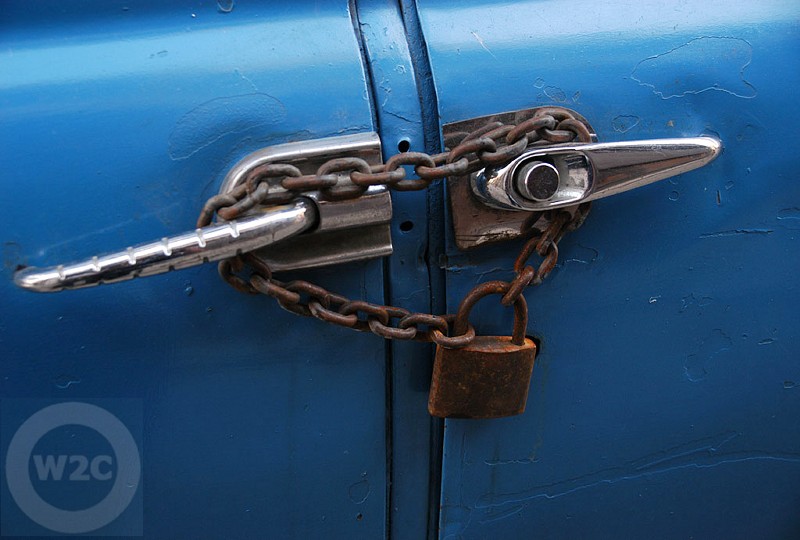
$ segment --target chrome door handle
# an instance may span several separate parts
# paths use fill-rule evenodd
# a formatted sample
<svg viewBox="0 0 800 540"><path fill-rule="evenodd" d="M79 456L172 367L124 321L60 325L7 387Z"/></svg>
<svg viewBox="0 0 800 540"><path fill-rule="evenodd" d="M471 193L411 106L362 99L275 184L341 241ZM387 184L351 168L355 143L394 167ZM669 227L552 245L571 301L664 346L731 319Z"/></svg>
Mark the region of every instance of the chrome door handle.
<svg viewBox="0 0 800 540"><path fill-rule="evenodd" d="M530 149L506 165L498 169L486 168L471 177L472 192L487 205L503 210L538 211L564 207L605 197L641 186L701 167L714 159L721 151L720 141L709 137L697 137L604 143L584 143L555 145Z"/></svg>
<svg viewBox="0 0 800 540"><path fill-rule="evenodd" d="M490 165L447 178L447 188L456 246L463 250L525 236L530 229L543 230L549 225L552 214L546 210L562 208L573 215L581 203L608 196L698 168L715 159L723 150L720 141L710 137L700 137L602 143L598 143L596 133L587 120L577 112L561 108L542 107L505 112L443 125L443 136L452 145L462 144L466 137L481 138L481 127L487 125L514 126L540 117L544 120L554 112L569 123L582 125L585 130L579 138L581 142L542 143L554 135L561 135L563 130L548 133L547 129L531 134L528 145L503 165ZM491 148L490 140L481 147Z"/></svg>
<svg viewBox="0 0 800 540"><path fill-rule="evenodd" d="M384 256L392 252L390 225L392 213L390 194L385 186L369 186L357 199L329 200L316 191L298 193L290 203L274 206L250 205L242 217L203 227L182 234L69 264L42 268L27 267L16 272L13 279L19 287L38 292L53 292L122 281L141 276L148 276L228 258L250 252L274 271L323 266ZM322 162L351 153L372 164L381 162L380 140L373 132L271 146L247 155L231 169L223 182L222 194L244 193L249 174L257 174L259 167L278 161L292 164L305 173L313 173ZM286 190L279 186L269 186L274 193ZM305 232L309 233L296 242L290 239Z"/></svg>
<svg viewBox="0 0 800 540"><path fill-rule="evenodd" d="M43 268L28 267L16 272L14 276L15 283L22 288L38 292L55 292L67 289L78 289L106 283L113 283L141 276L155 275L227 258L264 247L303 233L317 225L318 215L315 204L308 199L299 199L290 204L268 208L257 214L234 220L208 226L157 241L138 245L116 252L90 258L74 263Z"/></svg>

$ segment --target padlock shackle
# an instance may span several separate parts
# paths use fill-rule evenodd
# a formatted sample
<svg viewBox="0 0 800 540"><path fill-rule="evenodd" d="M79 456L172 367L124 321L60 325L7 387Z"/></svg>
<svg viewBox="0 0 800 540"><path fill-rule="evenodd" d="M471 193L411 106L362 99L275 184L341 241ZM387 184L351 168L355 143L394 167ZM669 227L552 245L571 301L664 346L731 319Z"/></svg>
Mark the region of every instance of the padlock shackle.
<svg viewBox="0 0 800 540"><path fill-rule="evenodd" d="M489 281L476 287L468 294L464 298L460 304L455 318L453 330L455 335L465 334L470 326L469 317L471 310L477 302L486 296L493 294L504 295L509 291L511 284L503 281ZM519 295L514 303L515 317L511 343L515 345L523 345L525 341L525 334L527 327L528 312L526 300L523 295Z"/></svg>

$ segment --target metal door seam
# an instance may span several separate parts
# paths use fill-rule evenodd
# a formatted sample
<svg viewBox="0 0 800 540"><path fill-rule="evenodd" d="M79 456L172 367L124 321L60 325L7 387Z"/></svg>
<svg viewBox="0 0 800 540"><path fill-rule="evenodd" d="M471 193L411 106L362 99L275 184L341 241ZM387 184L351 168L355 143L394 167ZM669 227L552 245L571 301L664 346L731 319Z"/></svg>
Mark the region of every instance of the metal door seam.
<svg viewBox="0 0 800 540"><path fill-rule="evenodd" d="M404 141L409 150L440 151L441 144L436 97L425 45L415 3L390 0L351 0L350 7L355 31L360 45L376 128L381 136L385 159L401 150ZM429 418L426 407L433 348L425 344L393 342L388 344L386 357L387 445L386 537L398 538L436 537L438 533L438 513L441 489L442 421ZM422 193L393 194L394 218L392 233L395 252L384 264L384 300L387 304L400 305L412 311L435 312L444 310L444 275L438 263L444 249L443 216L443 187L438 182Z"/></svg>

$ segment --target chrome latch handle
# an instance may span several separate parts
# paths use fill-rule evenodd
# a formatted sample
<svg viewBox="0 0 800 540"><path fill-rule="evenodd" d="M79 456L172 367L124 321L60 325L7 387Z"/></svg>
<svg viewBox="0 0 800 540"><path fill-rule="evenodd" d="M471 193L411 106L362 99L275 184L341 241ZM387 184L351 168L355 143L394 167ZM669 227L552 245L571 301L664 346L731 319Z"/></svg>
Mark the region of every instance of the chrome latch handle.
<svg viewBox="0 0 800 540"><path fill-rule="evenodd" d="M473 193L488 206L504 210L539 211L564 207L605 197L677 175L703 166L717 157L721 151L721 143L712 137L697 137L604 143L571 143L530 149L508 164L498 169L487 168L472 176L470 181Z"/></svg>
<svg viewBox="0 0 800 540"><path fill-rule="evenodd" d="M392 215L391 198L386 186L370 186L357 199L329 200L317 191L298 193L292 203L276 206L257 205L241 217L167 238L69 264L42 268L24 268L15 273L14 280L19 287L38 292L53 292L127 280L137 277L154 275L249 253L276 272L338 264L386 256L392 253L390 224ZM354 155L370 164L381 164L380 138L374 132L270 146L247 155L230 170L223 182L221 192L229 194L243 187L249 175L259 167L276 161L291 164L306 174L313 174L322 163L334 158ZM281 186L273 186L274 192L285 191Z"/></svg>
<svg viewBox="0 0 800 540"><path fill-rule="evenodd" d="M36 292L55 292L67 289L78 289L106 283L113 283L139 277L155 275L227 258L268 246L298 235L315 227L318 220L316 205L308 199L298 199L290 204L268 208L256 214L239 219L211 225L157 241L138 245L116 252L90 258L74 263L43 268L28 267L16 272L13 278L17 286Z"/></svg>

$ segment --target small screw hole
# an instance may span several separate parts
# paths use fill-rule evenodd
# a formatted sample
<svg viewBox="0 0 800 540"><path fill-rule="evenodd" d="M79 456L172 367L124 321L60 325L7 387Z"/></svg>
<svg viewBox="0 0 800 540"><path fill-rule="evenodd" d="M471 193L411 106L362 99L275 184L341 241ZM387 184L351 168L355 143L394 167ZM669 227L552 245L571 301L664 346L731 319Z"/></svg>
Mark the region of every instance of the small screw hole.
<svg viewBox="0 0 800 540"><path fill-rule="evenodd" d="M415 224L411 221L405 221L401 223L399 227L402 232L408 232L412 230Z"/></svg>
<svg viewBox="0 0 800 540"><path fill-rule="evenodd" d="M401 139L398 143L397 147L399 152L402 153L408 152L410 148L410 141L407 139Z"/></svg>

